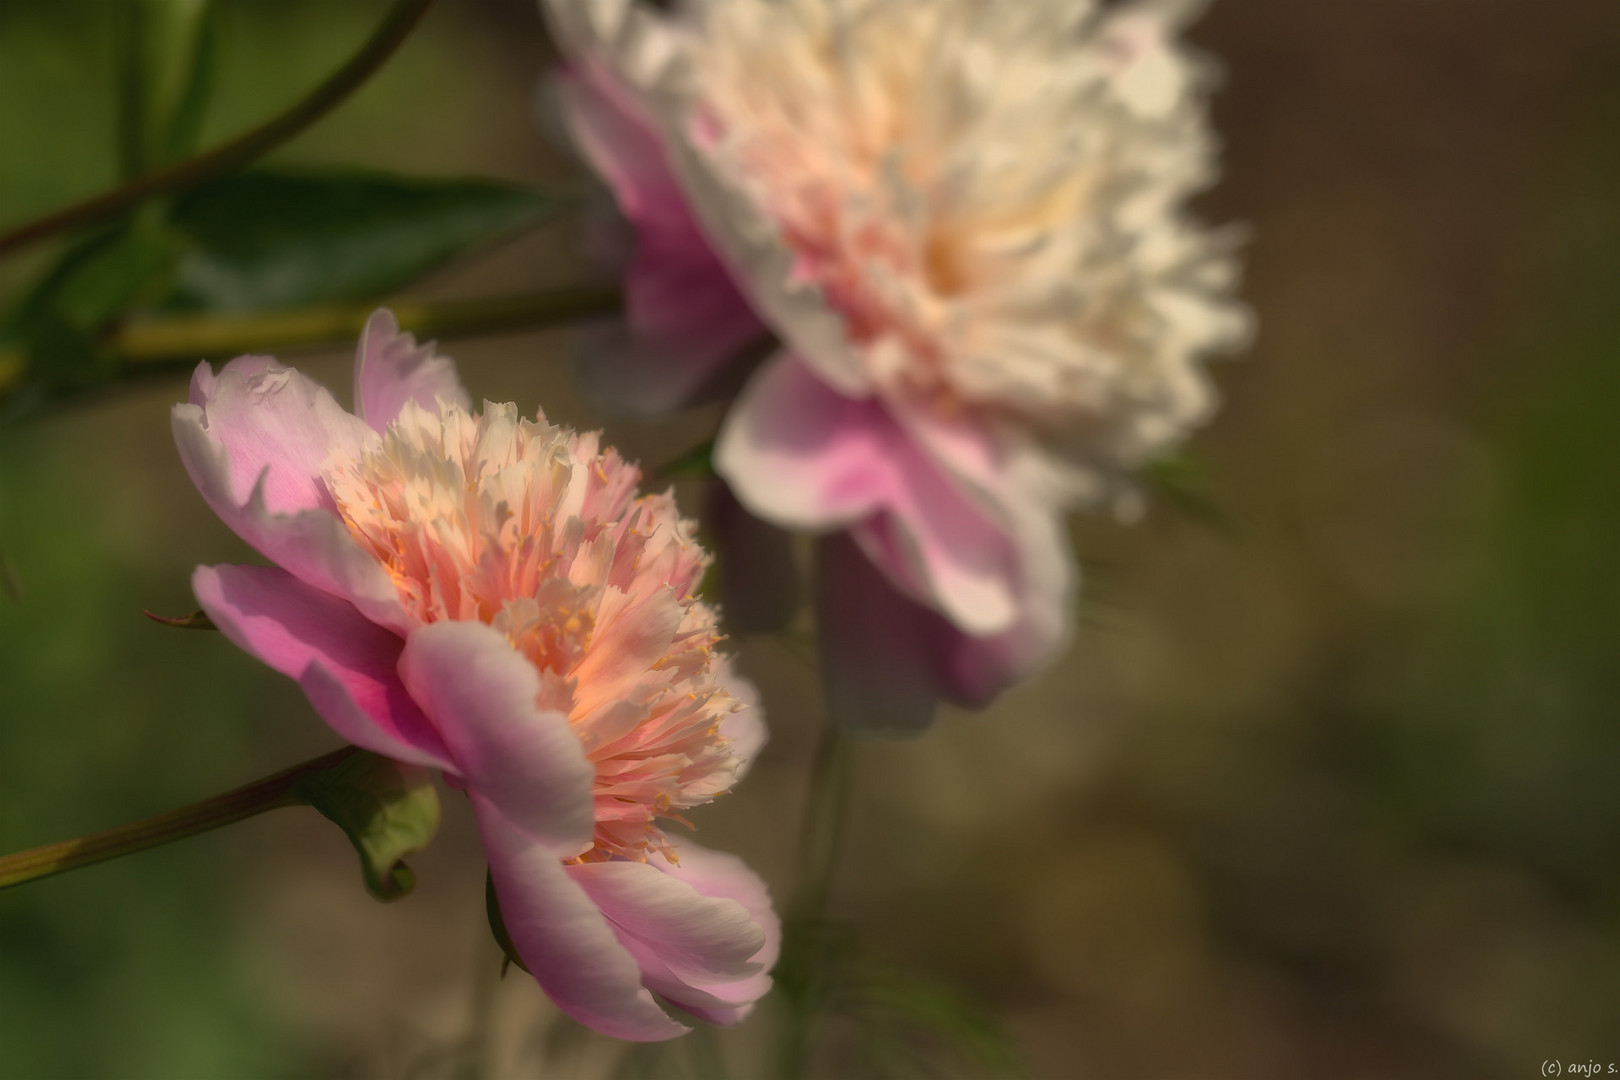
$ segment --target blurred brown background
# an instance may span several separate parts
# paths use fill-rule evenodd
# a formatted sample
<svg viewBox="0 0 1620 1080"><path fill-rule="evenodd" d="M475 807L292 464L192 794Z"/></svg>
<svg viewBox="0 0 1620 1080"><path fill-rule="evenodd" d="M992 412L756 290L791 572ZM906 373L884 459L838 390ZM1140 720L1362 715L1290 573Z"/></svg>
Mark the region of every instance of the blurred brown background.
<svg viewBox="0 0 1620 1080"><path fill-rule="evenodd" d="M1253 352L1219 371L1226 409L1194 443L1218 522L1163 502L1137 527L1079 521L1074 535L1088 574L1081 631L1064 662L984 715L954 714L917 742L863 745L853 828L835 902L881 958L959 987L1011 1029L1034 1076L1089 1078L1513 1078L1540 1075L1543 1061L1620 1063L1620 572L1620 452L1620 3L1513 0L1219 0L1191 35L1227 70L1214 112L1227 146L1227 180L1202 203L1210 219L1251 224L1248 287L1262 330ZM496 981L499 956L484 927L482 863L466 808L450 797L442 838L417 860L417 893L389 907L365 896L344 837L309 811L282 811L195 841L0 894L0 1072L7 1076L575 1076L626 1067L608 1042L558 1043L556 1015L525 977ZM213 793L335 745L294 686L213 637L148 624L139 611L189 612L192 565L251 558L196 497L169 442L167 408L185 392L179 377L0 431L0 534L27 594L0 607L0 849L58 840ZM536 12L523 0L443 0L398 58L355 100L276 158L547 183L578 172L536 129L534 91L550 55ZM0 225L23 220L114 179L110 0L0 4ZM781 640L741 642L742 665L762 683L775 740L748 782L698 818L704 842L741 852L785 896L792 887L797 816L819 711L814 675ZM227 2L225 69L207 130L223 137L286 103L346 56L380 14L379 3ZM575 392L565 333L455 343L470 390L592 428L649 465L670 459L712 431L712 412L646 426L599 414ZM579 277L577 229L563 224L436 279L433 294L504 292ZM756 1076L771 1014L719 1039L733 1076ZM347 386L349 357L332 353L297 361L335 389ZM654 1074L692 1068L679 1050L631 1063ZM0 287L15 290L38 259L0 266ZM835 1039L824 1069L848 1074Z"/></svg>

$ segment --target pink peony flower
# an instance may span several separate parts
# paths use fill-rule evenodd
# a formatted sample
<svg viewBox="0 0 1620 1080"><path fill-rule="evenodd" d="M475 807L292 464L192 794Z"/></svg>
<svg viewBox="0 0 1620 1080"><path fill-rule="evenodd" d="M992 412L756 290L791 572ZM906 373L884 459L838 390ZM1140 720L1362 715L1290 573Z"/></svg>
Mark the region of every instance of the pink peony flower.
<svg viewBox="0 0 1620 1080"><path fill-rule="evenodd" d="M1061 516L1074 505L1130 502L1130 470L1173 446L1213 408L1203 358L1246 337L1247 314L1227 296L1235 276L1230 237L1203 232L1183 215L1182 203L1213 174L1201 71L1172 41L1195 2L1148 0L1101 9L1085 0L1032 0L1014 5L956 0L710 0L663 13L631 0L545 0L567 62L562 104L577 145L610 186L637 236L626 281L630 341L594 371L630 407L655 410L690 402L749 340L770 332L782 343L742 390L718 439L715 465L750 511L791 529L844 532L876 569L852 603L870 617L824 635L831 666L870 669L868 649L904 623L915 633L886 666L883 710L873 714L853 691L841 707L894 727L926 722L933 695L978 705L1058 652L1070 628L1075 572ZM824 611L849 607L824 595Z"/></svg>
<svg viewBox="0 0 1620 1080"><path fill-rule="evenodd" d="M666 824L729 789L744 773L766 737L750 688L719 653L716 614L692 594L708 560L668 494L637 496L638 471L590 435L520 418L511 404L472 413L451 362L402 334L388 311L378 311L364 329L355 366L355 415L343 410L325 389L267 357L238 357L216 374L204 363L194 374L189 402L173 407L173 429L185 465L204 498L228 525L276 566L199 566L192 582L201 606L231 641L300 684L320 715L346 740L398 760L439 769L472 800L509 936L541 986L567 1014L609 1035L634 1040L663 1039L689 1030L663 1010L654 995L715 1023L736 1023L768 989L781 934L764 884L738 860L669 836Z"/></svg>

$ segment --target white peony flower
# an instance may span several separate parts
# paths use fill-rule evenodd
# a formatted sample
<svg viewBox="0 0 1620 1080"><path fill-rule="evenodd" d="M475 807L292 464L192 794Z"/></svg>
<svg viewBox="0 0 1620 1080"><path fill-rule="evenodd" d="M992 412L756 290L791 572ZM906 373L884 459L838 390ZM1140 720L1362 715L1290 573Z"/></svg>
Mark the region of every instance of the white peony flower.
<svg viewBox="0 0 1620 1080"><path fill-rule="evenodd" d="M633 347L599 364L595 379L646 409L680 404L709 384L742 343L769 330L782 344L744 389L720 434L716 464L749 509L791 528L846 529L899 594L1008 658L981 687L944 684L945 696L978 701L1053 653L1067 633L1073 567L1055 520L1067 507L1129 498L1131 470L1174 446L1214 408L1204 361L1245 341L1250 318L1233 296L1235 236L1202 228L1185 212L1185 200L1215 176L1204 100L1209 73L1173 40L1197 3L1157 0L1105 7L1075 0L700 0L666 15L624 0L547 0L570 70L564 98L575 139L613 189L638 235L627 284Z"/></svg>

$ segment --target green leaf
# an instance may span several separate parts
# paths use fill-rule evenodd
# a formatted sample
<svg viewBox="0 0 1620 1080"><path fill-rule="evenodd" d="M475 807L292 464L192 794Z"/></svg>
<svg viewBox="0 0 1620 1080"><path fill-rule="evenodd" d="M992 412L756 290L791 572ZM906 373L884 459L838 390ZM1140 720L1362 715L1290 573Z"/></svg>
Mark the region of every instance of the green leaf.
<svg viewBox="0 0 1620 1080"><path fill-rule="evenodd" d="M665 482L684 479L709 479L716 475L713 463L714 440L711 439L684 452L674 459L655 469L649 478L650 482Z"/></svg>
<svg viewBox="0 0 1620 1080"><path fill-rule="evenodd" d="M330 768L307 772L298 780L296 794L345 831L356 849L368 890L380 900L393 900L410 893L416 880L403 858L426 847L437 831L440 819L440 803L428 769L402 764L367 751L358 751Z"/></svg>
<svg viewBox="0 0 1620 1080"><path fill-rule="evenodd" d="M425 180L347 169L314 171L256 171L226 178L179 197L170 210L169 221L193 246L179 266L176 291L168 306L174 310L258 311L294 307L315 303L373 299L402 287L474 247L552 218L567 205L562 198L532 190L481 180Z"/></svg>
<svg viewBox="0 0 1620 1080"><path fill-rule="evenodd" d="M21 354L30 381L55 387L91 384L109 375L114 362L100 341L104 331L130 308L157 302L169 293L173 272L181 256L181 241L157 219L148 215L95 234L72 246L9 314L0 337L4 352Z"/></svg>
<svg viewBox="0 0 1620 1080"><path fill-rule="evenodd" d="M120 14L121 91L120 98L120 149L125 177L132 177L178 160L195 150L216 66L217 17L211 0L125 0L116 8Z"/></svg>
<svg viewBox="0 0 1620 1080"><path fill-rule="evenodd" d="M169 291L167 276L181 256L181 240L158 221L145 216L139 220L106 229L71 247L24 299L9 321L9 325L25 335L29 325L55 318L78 331L95 333L136 303L160 300Z"/></svg>

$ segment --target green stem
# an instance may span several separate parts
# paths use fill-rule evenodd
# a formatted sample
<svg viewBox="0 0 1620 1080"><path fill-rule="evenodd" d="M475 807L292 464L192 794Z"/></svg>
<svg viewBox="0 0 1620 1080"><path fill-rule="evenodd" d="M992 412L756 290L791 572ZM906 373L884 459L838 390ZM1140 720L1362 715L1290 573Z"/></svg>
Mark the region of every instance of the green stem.
<svg viewBox="0 0 1620 1080"><path fill-rule="evenodd" d="M800 851L801 880L798 915L803 920L819 923L825 920L848 808L853 744L836 720L829 720L822 731L812 768L805 818L801 828Z"/></svg>
<svg viewBox="0 0 1620 1080"><path fill-rule="evenodd" d="M20 578L3 545L0 545L0 588L11 600L19 602L23 599L24 592Z"/></svg>
<svg viewBox="0 0 1620 1080"><path fill-rule="evenodd" d="M279 312L246 315L165 317L133 320L115 329L106 343L122 363L124 376L159 372L177 364L189 366L202 359L225 359L254 352L273 353L352 345L377 303L323 306ZM621 312L622 296L616 289L598 286L575 286L514 296L442 301L381 301L393 310L402 328L424 339L447 339L544 328ZM22 382L27 371L19 355L0 350L0 399Z"/></svg>
<svg viewBox="0 0 1620 1080"><path fill-rule="evenodd" d="M192 362L205 358L225 358L250 352L274 352L352 344L378 303L321 306L282 312L228 316L183 316L130 321L114 332L109 343L114 353L131 366L182 360ZM424 338L453 338L544 327L616 313L623 306L617 289L596 286L576 286L513 296L441 301L388 301L402 328Z"/></svg>
<svg viewBox="0 0 1620 1080"><path fill-rule="evenodd" d="M15 349L0 349L0 398L14 386L22 381L26 371L26 365L22 353Z"/></svg>
<svg viewBox="0 0 1620 1080"><path fill-rule="evenodd" d="M303 804L296 791L297 783L306 772L332 767L360 750L346 747L223 794L163 814L101 832L0 857L0 890L193 836L279 807Z"/></svg>
<svg viewBox="0 0 1620 1080"><path fill-rule="evenodd" d="M142 175L121 186L26 223L0 235L0 255L14 252L59 232L109 219L149 199L184 190L239 170L308 128L363 85L394 54L435 0L397 0L372 35L351 59L291 108L258 127L212 149L160 169Z"/></svg>
<svg viewBox="0 0 1620 1080"><path fill-rule="evenodd" d="M807 1074L814 1037L831 991L831 952L833 944L827 917L833 881L846 822L852 778L853 744L836 720L830 717L822 731L813 763L800 842L801 881L792 925L800 937L797 970L783 975L791 1006L778 1050L779 1069L785 1080L797 1080Z"/></svg>

